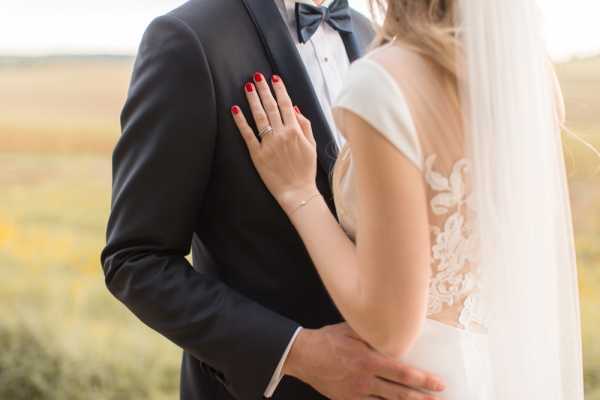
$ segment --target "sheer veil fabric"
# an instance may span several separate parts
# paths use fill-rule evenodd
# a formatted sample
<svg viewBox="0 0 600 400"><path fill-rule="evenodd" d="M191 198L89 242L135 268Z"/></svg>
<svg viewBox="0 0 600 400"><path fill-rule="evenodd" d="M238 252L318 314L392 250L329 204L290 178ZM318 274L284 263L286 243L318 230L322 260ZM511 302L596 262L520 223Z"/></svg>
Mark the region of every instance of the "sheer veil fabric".
<svg viewBox="0 0 600 400"><path fill-rule="evenodd" d="M583 400L583 390L580 321L576 268L570 207L560 133L560 120L555 102L556 90L542 39L538 5L532 0L461 0L459 20L465 62L461 98L466 114L467 151L472 163L472 195L476 217L472 220L479 237L480 266L495 399Z"/></svg>

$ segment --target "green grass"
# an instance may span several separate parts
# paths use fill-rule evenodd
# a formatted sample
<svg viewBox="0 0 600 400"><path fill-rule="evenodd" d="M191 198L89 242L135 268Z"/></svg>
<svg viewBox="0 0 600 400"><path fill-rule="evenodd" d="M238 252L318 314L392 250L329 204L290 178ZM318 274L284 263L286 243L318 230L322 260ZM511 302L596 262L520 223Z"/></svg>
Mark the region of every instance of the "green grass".
<svg viewBox="0 0 600 400"><path fill-rule="evenodd" d="M99 263L99 252L104 243L104 232L109 201L110 164L108 159L88 156L58 156L17 154L0 156L0 181L4 190L0 200L0 312L3 317L0 329L0 399L173 399L178 391L179 350L143 325L107 292Z"/></svg>
<svg viewBox="0 0 600 400"><path fill-rule="evenodd" d="M0 399L23 400L50 399L155 399L177 399L180 350L142 324L109 294L104 285L99 259L109 207L111 166L110 154L118 135L118 113L125 96L131 67L130 60L103 60L71 61L53 60L29 65L0 66L0 223ZM566 143L581 284L587 400L600 400L600 303L600 175L594 173L600 161L575 140L567 138ZM559 65L558 70L566 97L570 128L600 148L600 58Z"/></svg>

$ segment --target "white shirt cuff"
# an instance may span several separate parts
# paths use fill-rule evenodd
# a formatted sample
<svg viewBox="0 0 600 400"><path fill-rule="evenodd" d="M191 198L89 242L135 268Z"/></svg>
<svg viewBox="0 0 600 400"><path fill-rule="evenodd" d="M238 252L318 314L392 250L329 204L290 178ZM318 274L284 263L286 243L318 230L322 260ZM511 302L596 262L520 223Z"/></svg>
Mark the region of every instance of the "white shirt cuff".
<svg viewBox="0 0 600 400"><path fill-rule="evenodd" d="M294 334L291 339L287 347L284 352L282 357L264 393L265 398L270 398L272 397L280 382L283 377L282 373L283 367L291 349L298 335L302 329L302 327L299 327Z"/></svg>

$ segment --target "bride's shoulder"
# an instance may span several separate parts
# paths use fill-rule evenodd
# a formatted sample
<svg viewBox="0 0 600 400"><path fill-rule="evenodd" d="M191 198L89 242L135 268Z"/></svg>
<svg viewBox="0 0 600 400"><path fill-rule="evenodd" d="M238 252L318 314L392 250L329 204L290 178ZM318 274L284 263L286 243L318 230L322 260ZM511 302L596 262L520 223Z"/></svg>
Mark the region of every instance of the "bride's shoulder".
<svg viewBox="0 0 600 400"><path fill-rule="evenodd" d="M389 53L387 47L375 50L352 65L340 94L334 106L334 118L342 131L350 131L348 127L353 125L358 127L358 121L347 117L352 116L358 117L387 139L406 156L420 168L422 159L419 141L409 101L412 96L406 96L401 80L404 75L409 78L408 72L403 72L398 77L396 73L397 65L412 63L408 58L414 55Z"/></svg>

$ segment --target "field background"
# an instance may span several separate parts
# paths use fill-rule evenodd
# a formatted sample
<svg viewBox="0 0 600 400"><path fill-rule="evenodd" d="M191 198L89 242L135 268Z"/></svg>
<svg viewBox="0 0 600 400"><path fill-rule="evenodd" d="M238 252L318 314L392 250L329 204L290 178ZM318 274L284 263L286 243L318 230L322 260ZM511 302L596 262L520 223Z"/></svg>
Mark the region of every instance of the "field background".
<svg viewBox="0 0 600 400"><path fill-rule="evenodd" d="M61 399L69 400L176 399L178 394L179 349L145 327L109 295L104 285L98 256L104 244L105 225L109 209L111 170L111 151L119 135L118 115L125 97L132 63L131 58L58 58L0 60L0 399L12 400ZM587 400L600 400L600 160L575 140L565 137L580 273L584 335ZM600 58L570 62L557 67L567 102L569 127L581 137L600 148Z"/></svg>

